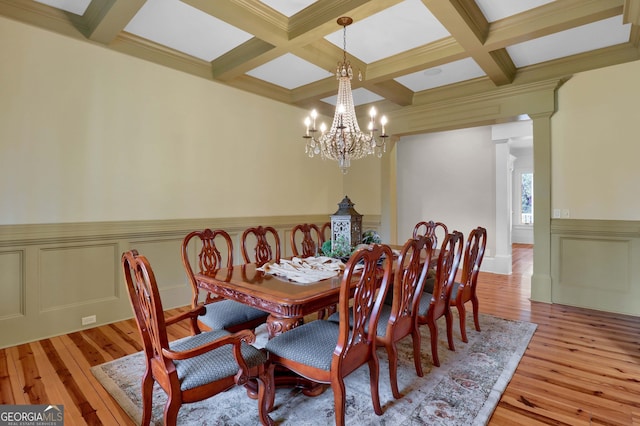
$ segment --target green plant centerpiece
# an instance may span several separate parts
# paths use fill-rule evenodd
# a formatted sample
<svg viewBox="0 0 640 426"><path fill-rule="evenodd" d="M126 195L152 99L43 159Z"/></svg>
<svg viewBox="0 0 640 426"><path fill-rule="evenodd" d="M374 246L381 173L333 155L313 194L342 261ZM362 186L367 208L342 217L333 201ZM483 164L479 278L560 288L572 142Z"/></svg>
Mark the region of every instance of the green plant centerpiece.
<svg viewBox="0 0 640 426"><path fill-rule="evenodd" d="M344 261L350 257L354 249L350 245L345 236L339 236L333 245L331 240L325 241L322 246L322 251L325 256L341 259Z"/></svg>
<svg viewBox="0 0 640 426"><path fill-rule="evenodd" d="M324 242L321 247L322 253L326 256L340 259L346 262L351 255L359 246L351 247L346 237L342 236L338 236L334 245L331 240L329 240ZM378 233L373 230L368 230L363 233L362 244L366 245L371 244L381 244L381 239Z"/></svg>
<svg viewBox="0 0 640 426"><path fill-rule="evenodd" d="M365 244L381 244L382 242L381 238L378 233L374 230L368 230L362 233L362 243Z"/></svg>

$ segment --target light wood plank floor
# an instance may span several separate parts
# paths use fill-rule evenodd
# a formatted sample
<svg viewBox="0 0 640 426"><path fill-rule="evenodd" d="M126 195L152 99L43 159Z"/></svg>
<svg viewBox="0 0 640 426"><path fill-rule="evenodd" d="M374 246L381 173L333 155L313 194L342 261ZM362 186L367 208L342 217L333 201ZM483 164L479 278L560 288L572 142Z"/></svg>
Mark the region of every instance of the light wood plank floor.
<svg viewBox="0 0 640 426"><path fill-rule="evenodd" d="M480 311L500 317L538 323L538 328L513 378L505 391L490 421L490 425L627 425L640 424L640 318L557 305L529 302L532 265L532 246L514 245L513 275L509 276L481 273L479 281ZM0 404L65 404L65 425L129 425L133 424L90 373L89 367L141 350L135 321L129 320L0 350ZM178 325L169 329L171 339L188 335L187 326ZM178 313L184 309L174 309L169 314Z"/></svg>

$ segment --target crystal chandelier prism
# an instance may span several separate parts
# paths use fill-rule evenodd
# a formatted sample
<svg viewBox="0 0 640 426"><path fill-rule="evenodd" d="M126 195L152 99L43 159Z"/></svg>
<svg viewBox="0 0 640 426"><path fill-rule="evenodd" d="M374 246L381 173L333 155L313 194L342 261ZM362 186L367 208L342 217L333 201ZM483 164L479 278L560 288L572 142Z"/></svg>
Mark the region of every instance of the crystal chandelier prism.
<svg viewBox="0 0 640 426"><path fill-rule="evenodd" d="M354 21L349 17L341 17L336 22L343 27L343 60L337 64L336 77L339 82L335 113L331 127L328 131L324 122L320 127L320 135L317 137L316 121L318 114L316 110L312 110L310 114L305 120L306 132L303 137L307 140L305 150L309 157L319 156L323 159L336 160L342 172L347 173L351 161L363 158L369 155L376 155L379 159L386 150L386 140L388 136L385 131L387 120L385 116L380 117L380 135L376 124L377 111L373 106L369 113L368 132L361 132L355 112L351 87L353 72L351 65L346 56L346 27ZM359 72L359 81L363 75Z"/></svg>

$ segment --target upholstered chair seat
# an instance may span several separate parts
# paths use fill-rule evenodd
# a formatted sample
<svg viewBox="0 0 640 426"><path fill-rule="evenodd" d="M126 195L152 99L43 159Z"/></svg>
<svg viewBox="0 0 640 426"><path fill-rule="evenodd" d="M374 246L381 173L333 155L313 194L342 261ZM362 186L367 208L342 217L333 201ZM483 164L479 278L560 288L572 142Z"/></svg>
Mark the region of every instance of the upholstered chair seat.
<svg viewBox="0 0 640 426"><path fill-rule="evenodd" d="M426 291L422 293L422 295L420 299L418 310L418 315L423 317L427 315L428 312L431 305L431 300L433 296L432 294Z"/></svg>
<svg viewBox="0 0 640 426"><path fill-rule="evenodd" d="M232 345L226 345L192 358L174 361L180 385L182 391L199 387L237 374L239 367L234 358ZM170 348L176 352L185 351L195 348L231 334L225 330L214 330L178 340L170 343ZM266 361L266 354L251 345L242 342L241 347L242 356L249 368L260 366Z"/></svg>
<svg viewBox="0 0 640 426"><path fill-rule="evenodd" d="M376 331L377 336L385 336L388 321L391 315L391 305L383 304L381 307L379 320ZM339 318L338 311L329 317L327 321L333 322L337 324L339 323ZM351 314L349 317L349 326L352 327L353 325L353 317ZM368 332L368 323L365 326L365 331Z"/></svg>
<svg viewBox="0 0 640 426"><path fill-rule="evenodd" d="M230 329L239 324L252 324L264 322L269 314L266 312L241 303L236 301L227 299L205 305L206 311L204 314L198 317L199 321L212 329Z"/></svg>
<svg viewBox="0 0 640 426"><path fill-rule="evenodd" d="M339 333L339 326L337 322L317 320L309 323L302 327L293 328L285 333L279 335L277 339L271 339L265 346L266 350L270 353L289 360L327 371L330 370L333 354L338 341Z"/></svg>

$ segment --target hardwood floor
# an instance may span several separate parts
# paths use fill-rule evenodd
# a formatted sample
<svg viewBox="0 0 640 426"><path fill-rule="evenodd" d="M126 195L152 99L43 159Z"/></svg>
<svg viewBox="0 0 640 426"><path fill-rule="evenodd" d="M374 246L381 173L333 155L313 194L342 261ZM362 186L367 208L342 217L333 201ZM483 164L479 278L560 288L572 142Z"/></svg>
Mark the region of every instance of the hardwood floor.
<svg viewBox="0 0 640 426"><path fill-rule="evenodd" d="M513 274L509 276L481 273L479 283L480 311L500 317L534 322L539 325L529 346L490 421L490 425L627 425L640 424L640 318L557 305L529 302L532 267L532 246L514 245ZM0 404L64 404L65 425L133 425L131 421L90 373L89 367L141 350L135 321L129 320L0 350ZM170 339L186 336L189 331L185 324L169 327ZM173 315L183 310L176 309L168 312Z"/></svg>

